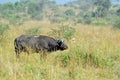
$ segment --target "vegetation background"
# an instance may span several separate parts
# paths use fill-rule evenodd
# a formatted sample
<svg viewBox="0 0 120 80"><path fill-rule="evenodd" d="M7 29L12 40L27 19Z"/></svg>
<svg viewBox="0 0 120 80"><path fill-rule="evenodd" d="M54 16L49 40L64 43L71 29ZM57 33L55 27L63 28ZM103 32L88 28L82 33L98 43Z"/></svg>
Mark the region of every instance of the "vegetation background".
<svg viewBox="0 0 120 80"><path fill-rule="evenodd" d="M8 2L0 5L0 79L3 80L120 80L120 48L119 50L120 44L120 8L120 4L113 4L113 1L119 2L119 0L80 0L71 1L65 4L58 4L53 0L21 0L14 3ZM57 39L64 38L66 44L68 45L69 49L65 51L59 51L51 53L44 60L40 60L39 54L30 54L29 57L26 53L21 53L20 59L16 59L14 48L14 39L22 34L41 35L47 35L53 37Z"/></svg>

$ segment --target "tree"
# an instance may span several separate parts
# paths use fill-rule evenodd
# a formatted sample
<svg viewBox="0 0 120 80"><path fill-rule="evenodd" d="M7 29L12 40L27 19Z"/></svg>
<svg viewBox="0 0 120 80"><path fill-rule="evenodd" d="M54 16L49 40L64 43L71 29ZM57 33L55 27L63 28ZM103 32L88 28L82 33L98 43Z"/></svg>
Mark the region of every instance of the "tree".
<svg viewBox="0 0 120 80"><path fill-rule="evenodd" d="M119 8L116 12L119 17L120 15L120 10Z"/></svg>
<svg viewBox="0 0 120 80"><path fill-rule="evenodd" d="M91 14L92 13L88 12L84 14L83 19L83 23L86 24L90 24L92 21Z"/></svg>
<svg viewBox="0 0 120 80"><path fill-rule="evenodd" d="M27 10L28 14L30 14L30 16L34 19L41 20L42 18L43 9L43 5L42 2L39 2L39 3L35 1L32 1L27 4L29 5L25 7L29 9Z"/></svg>
<svg viewBox="0 0 120 80"><path fill-rule="evenodd" d="M75 12L71 9L69 9L64 12L65 16L67 19L72 17L75 16Z"/></svg>
<svg viewBox="0 0 120 80"><path fill-rule="evenodd" d="M96 0L94 3L94 5L101 6L106 9L109 9L111 5L111 4L110 0Z"/></svg>
<svg viewBox="0 0 120 80"><path fill-rule="evenodd" d="M107 14L107 10L101 6L98 6L94 14L96 18L97 17L105 17Z"/></svg>
<svg viewBox="0 0 120 80"><path fill-rule="evenodd" d="M112 26L115 28L120 29L120 17L119 17L114 20L116 21L114 21Z"/></svg>
<svg viewBox="0 0 120 80"><path fill-rule="evenodd" d="M94 3L95 7L97 7L94 13L95 15L95 17L105 17L107 15L107 11L108 12L111 5L111 4L110 0L96 0Z"/></svg>

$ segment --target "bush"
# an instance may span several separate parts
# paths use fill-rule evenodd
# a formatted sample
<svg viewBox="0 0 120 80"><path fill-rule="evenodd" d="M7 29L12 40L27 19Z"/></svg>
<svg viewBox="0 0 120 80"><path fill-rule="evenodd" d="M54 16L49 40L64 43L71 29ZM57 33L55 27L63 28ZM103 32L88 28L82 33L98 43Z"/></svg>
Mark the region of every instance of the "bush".
<svg viewBox="0 0 120 80"><path fill-rule="evenodd" d="M72 20L74 19L76 14L75 13L73 9L69 9L65 11L63 15L64 18L68 20ZM72 18L73 19L71 19L71 18Z"/></svg>
<svg viewBox="0 0 120 80"><path fill-rule="evenodd" d="M76 23L82 23L82 17L81 19L80 17L76 19Z"/></svg>
<svg viewBox="0 0 120 80"><path fill-rule="evenodd" d="M83 23L86 24L90 24L92 21L91 13L86 13L85 15L84 13L83 19Z"/></svg>
<svg viewBox="0 0 120 80"><path fill-rule="evenodd" d="M116 19L113 23L113 27L116 28L120 29L120 18Z"/></svg>
<svg viewBox="0 0 120 80"><path fill-rule="evenodd" d="M71 38L74 34L75 33L75 29L72 27L65 25L66 26L61 26L57 29L51 29L51 32L49 32L49 35L54 35L54 37L58 38L62 38L60 37L67 39L67 40Z"/></svg>
<svg viewBox="0 0 120 80"><path fill-rule="evenodd" d="M8 16L8 20L9 20L11 24L16 25L22 25L23 23L23 22L22 18L18 15L10 15Z"/></svg>
<svg viewBox="0 0 120 80"><path fill-rule="evenodd" d="M67 31L64 32L64 38L68 40L69 39L70 39L75 32L75 29L71 27L69 27L68 26Z"/></svg>
<svg viewBox="0 0 120 80"><path fill-rule="evenodd" d="M120 16L120 10L119 8L116 12L117 15Z"/></svg>

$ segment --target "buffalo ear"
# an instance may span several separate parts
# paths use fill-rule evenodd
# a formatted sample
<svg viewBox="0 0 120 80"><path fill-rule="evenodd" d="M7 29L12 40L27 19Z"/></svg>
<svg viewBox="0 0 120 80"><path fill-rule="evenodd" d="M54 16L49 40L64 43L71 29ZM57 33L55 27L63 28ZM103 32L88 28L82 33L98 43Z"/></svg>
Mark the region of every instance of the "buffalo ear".
<svg viewBox="0 0 120 80"><path fill-rule="evenodd" d="M57 39L57 43L60 45L65 41L63 39L59 39L58 41Z"/></svg>

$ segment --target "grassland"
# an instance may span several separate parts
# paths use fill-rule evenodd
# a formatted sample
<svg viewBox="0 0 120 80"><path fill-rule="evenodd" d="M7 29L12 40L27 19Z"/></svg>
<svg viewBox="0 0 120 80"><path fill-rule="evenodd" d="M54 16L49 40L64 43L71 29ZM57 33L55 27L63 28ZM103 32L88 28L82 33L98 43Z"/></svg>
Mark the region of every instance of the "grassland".
<svg viewBox="0 0 120 80"><path fill-rule="evenodd" d="M66 44L68 45L69 49L65 51L60 51L54 52L48 55L45 60L40 60L39 54L31 54L28 56L27 54L23 53L19 56L21 56L19 60L18 59L16 60L14 49L14 39L18 36L25 33L25 30L36 26L40 27L41 31L41 34L48 35L50 30L59 26L58 24L52 24L44 22L29 21L24 23L24 24L20 26L16 26L10 25L11 26L9 30L4 33L4 38L0 43L0 79L3 80L120 80L120 48L119 50L120 44L120 30L116 30L112 28L109 26L98 26L80 25L71 26L74 27L76 31L75 33L70 40L65 40ZM50 35L53 37L56 35Z"/></svg>

